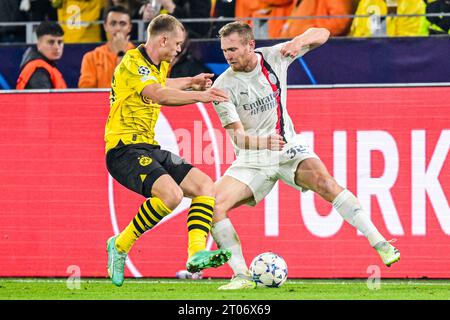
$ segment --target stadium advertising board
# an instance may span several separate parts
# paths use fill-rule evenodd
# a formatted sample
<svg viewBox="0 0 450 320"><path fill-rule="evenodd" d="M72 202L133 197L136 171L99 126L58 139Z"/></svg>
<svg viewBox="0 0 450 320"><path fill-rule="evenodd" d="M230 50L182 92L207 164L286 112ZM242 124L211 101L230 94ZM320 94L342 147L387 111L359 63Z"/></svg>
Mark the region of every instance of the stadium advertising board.
<svg viewBox="0 0 450 320"><path fill-rule="evenodd" d="M257 207L242 207L231 212L230 216L240 236L247 262L259 253L271 250L281 255L289 265L289 278L328 277L368 277L375 269L383 277L450 277L450 155L450 87L404 87L400 88L377 88L291 89L288 93L288 108L297 130L301 132L339 182L355 193L383 235L389 239L395 238L403 258L391 268L384 267L375 251L370 248L366 239L344 221L330 205L310 192L300 193L281 182ZM1 154L0 163L0 243L2 250L0 261L0 276L69 276L75 270L83 277L106 277L106 259L105 242L111 234L124 228L135 214L143 199L110 179L105 166L103 134L109 107L107 92L55 93L1 94L0 101L3 118L0 137ZM212 106L199 104L180 108L164 107L157 128L157 140L166 148L181 155L217 180L234 159L233 149ZM126 276L173 277L185 265L187 239L186 216L189 200L185 199L176 211L136 243L131 253L125 272ZM225 267L204 271L204 277L231 277L231 268ZM210 238L209 245L216 248Z"/></svg>

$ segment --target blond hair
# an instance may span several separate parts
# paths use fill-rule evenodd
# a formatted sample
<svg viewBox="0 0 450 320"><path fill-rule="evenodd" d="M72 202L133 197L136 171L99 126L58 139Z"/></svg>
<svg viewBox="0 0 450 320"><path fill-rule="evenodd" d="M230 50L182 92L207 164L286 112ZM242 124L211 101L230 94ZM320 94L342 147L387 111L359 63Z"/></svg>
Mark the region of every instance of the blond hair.
<svg viewBox="0 0 450 320"><path fill-rule="evenodd" d="M226 24L219 31L219 38L226 37L232 34L232 33L236 33L243 39L245 44L249 43L252 40L254 40L254 36L253 31L249 24L246 23L241 21L237 21Z"/></svg>
<svg viewBox="0 0 450 320"><path fill-rule="evenodd" d="M167 14L161 14L152 19L147 29L147 34L148 38L153 37L165 32L173 32L178 26L184 33L185 29L184 26L179 20L172 16Z"/></svg>

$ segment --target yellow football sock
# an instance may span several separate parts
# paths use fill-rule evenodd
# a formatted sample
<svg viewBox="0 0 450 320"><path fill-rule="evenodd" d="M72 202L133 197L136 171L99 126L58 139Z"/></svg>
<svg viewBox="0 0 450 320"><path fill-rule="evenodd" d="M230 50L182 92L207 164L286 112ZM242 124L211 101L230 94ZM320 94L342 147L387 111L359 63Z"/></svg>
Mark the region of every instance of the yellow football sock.
<svg viewBox="0 0 450 320"><path fill-rule="evenodd" d="M206 240L211 228L212 222L213 210L215 203L215 198L207 196L196 196L192 201L188 214L187 224L188 228L188 256L191 257L195 253L206 248Z"/></svg>
<svg viewBox="0 0 450 320"><path fill-rule="evenodd" d="M155 226L159 221L172 212L159 198L153 197L144 202L140 207L138 213L124 230L119 235L116 240L116 248L122 252L128 253L134 243L142 234Z"/></svg>

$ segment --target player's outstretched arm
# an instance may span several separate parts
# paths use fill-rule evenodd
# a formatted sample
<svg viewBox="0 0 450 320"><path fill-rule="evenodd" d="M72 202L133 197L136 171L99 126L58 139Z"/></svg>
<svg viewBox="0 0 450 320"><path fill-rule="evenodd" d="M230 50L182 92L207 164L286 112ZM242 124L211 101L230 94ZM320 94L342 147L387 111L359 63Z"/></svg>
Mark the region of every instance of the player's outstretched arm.
<svg viewBox="0 0 450 320"><path fill-rule="evenodd" d="M166 79L166 86L176 89L183 90L191 89L201 91L209 89L212 85L212 81L211 78L215 75L211 73L202 73L192 77L170 78Z"/></svg>
<svg viewBox="0 0 450 320"><path fill-rule="evenodd" d="M254 136L246 134L243 126L241 122L237 121L225 126L225 128L237 146L241 149L246 149L259 150L268 149L274 151L278 151L282 149L285 144L284 140L280 135L276 134L271 135L267 136Z"/></svg>
<svg viewBox="0 0 450 320"><path fill-rule="evenodd" d="M207 103L216 101L217 102L228 102L228 94L223 90L216 88L210 88L204 91L186 91L169 87L162 87L160 84L156 83L148 85L142 90L141 95L146 96L154 102L161 105L170 106L180 106L200 102Z"/></svg>
<svg viewBox="0 0 450 320"><path fill-rule="evenodd" d="M280 51L283 56L288 57L294 58L298 56L304 46L309 46L310 50L311 50L323 44L329 39L330 33L327 29L323 28L309 28L308 30L292 39L292 40L287 42L281 47Z"/></svg>

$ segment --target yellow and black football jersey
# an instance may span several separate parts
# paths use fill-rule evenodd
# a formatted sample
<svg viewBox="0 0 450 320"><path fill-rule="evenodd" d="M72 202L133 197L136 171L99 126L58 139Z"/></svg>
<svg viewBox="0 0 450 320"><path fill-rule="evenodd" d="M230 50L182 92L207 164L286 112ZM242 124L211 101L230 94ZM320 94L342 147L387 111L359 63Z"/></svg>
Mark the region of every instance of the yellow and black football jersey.
<svg viewBox="0 0 450 320"><path fill-rule="evenodd" d="M112 81L110 96L110 110L105 129L105 133L106 151L116 146L120 140L125 144L134 144L139 143L158 144L154 139L154 128L160 112L160 105L141 95L142 90L148 85L158 83L165 87L166 78L169 68L169 63L163 60L158 66L153 63L147 54L143 45L141 45L135 49L128 50L119 65L116 67Z"/></svg>
<svg viewBox="0 0 450 320"><path fill-rule="evenodd" d="M84 43L101 42L101 24L93 23L101 19L102 11L107 5L107 0L52 0L52 4L57 8L58 21L63 22L61 26L64 32L64 43Z"/></svg>

